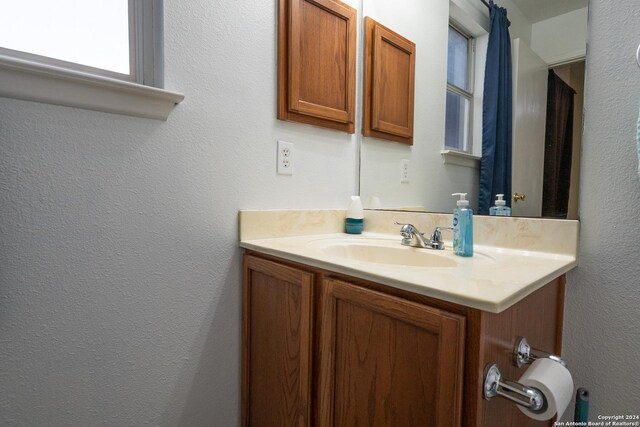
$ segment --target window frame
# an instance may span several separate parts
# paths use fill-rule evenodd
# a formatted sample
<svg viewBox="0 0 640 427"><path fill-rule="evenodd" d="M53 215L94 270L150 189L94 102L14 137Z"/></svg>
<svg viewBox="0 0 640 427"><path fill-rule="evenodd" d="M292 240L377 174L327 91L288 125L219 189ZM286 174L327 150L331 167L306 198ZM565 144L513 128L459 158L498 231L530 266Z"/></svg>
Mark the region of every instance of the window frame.
<svg viewBox="0 0 640 427"><path fill-rule="evenodd" d="M136 81L140 84L161 88L164 88L164 48L163 41L164 37L163 16L163 0L129 0L131 9L133 6L134 26L135 30L133 48L132 50L135 57L131 59L135 64L135 69ZM134 32L130 30L130 34Z"/></svg>
<svg viewBox="0 0 640 427"><path fill-rule="evenodd" d="M4 48L0 49L0 96L5 97L87 109L147 118L166 120L173 107L184 99L184 94L163 89L164 83L163 61L163 0L129 0L130 14L130 42L130 62L136 65L130 67L130 76L110 71L54 59L32 54L24 54Z"/></svg>
<svg viewBox="0 0 640 427"><path fill-rule="evenodd" d="M463 143L463 150L452 147L446 145L446 138L444 144L444 150L450 152L456 152L473 155L473 117L474 119L473 109L475 82L475 38L466 31L458 24L454 20L449 20L449 27L465 38L467 41L467 63L466 78L468 90L462 88L449 82L447 77L447 84L446 93L450 92L466 99L468 103L468 111L466 119L466 139ZM449 65L447 61L447 74Z"/></svg>

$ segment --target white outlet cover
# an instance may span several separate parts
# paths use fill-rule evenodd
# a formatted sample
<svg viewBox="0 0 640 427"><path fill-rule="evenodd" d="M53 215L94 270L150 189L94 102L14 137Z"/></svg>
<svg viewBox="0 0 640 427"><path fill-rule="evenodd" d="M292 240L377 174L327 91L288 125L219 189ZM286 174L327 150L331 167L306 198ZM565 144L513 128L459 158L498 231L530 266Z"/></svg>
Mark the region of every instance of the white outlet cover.
<svg viewBox="0 0 640 427"><path fill-rule="evenodd" d="M278 140L277 147L277 174L284 175L293 175L294 144L289 142L283 141Z"/></svg>
<svg viewBox="0 0 640 427"><path fill-rule="evenodd" d="M410 182L409 177L409 170L410 160L406 159L402 159L401 162L401 175L400 182L403 183L408 183Z"/></svg>

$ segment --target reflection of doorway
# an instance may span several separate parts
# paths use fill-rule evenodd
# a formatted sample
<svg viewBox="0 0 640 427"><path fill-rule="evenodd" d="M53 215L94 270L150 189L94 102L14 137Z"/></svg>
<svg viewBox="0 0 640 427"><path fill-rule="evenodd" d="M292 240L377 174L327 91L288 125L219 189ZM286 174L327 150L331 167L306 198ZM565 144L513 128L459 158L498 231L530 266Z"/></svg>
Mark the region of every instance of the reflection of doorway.
<svg viewBox="0 0 640 427"><path fill-rule="evenodd" d="M569 186L568 205L566 219L578 219L578 200L579 194L578 187L580 168L580 158L582 127L582 117L584 93L584 77L585 61L581 61L550 68L555 72L555 74L559 77L576 92L573 100L574 104L573 108L572 133L572 157Z"/></svg>
<svg viewBox="0 0 640 427"><path fill-rule="evenodd" d="M525 195L524 200L515 200L512 195L511 205L513 216L541 217L544 168L545 138L547 103L547 84L549 67L527 44L516 38L512 43L513 81L513 133L512 186L514 194ZM576 91L574 100L572 156L568 211L567 219L578 219L578 195L580 144L581 140L584 81L584 60L556 67L551 67L558 76Z"/></svg>
<svg viewBox="0 0 640 427"><path fill-rule="evenodd" d="M513 135L512 158L512 188L514 194L525 195L524 200L514 198L510 195L504 195L511 198L512 216L541 217L544 159L544 150L548 65L525 43L518 38L513 41L512 46L513 82Z"/></svg>

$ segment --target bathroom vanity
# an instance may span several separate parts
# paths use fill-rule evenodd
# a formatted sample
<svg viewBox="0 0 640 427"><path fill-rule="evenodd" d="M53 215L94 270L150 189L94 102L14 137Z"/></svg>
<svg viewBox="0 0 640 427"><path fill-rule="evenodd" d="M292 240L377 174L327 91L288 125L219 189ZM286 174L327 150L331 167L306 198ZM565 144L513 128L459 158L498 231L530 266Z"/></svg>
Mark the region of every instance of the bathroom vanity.
<svg viewBox="0 0 640 427"><path fill-rule="evenodd" d="M245 248L243 267L243 350L242 425L327 426L379 425L384 426L535 426L552 424L527 418L513 403L503 399L483 399L483 370L488 363L497 363L505 377L517 379L525 369L513 366L513 345L521 335L539 350L561 354L564 272L576 265L575 253L546 253L533 250L477 245L475 260L455 259L451 253L400 247L400 239L390 234L366 233L359 237L327 232L340 226L340 211L282 213L241 212L241 246ZM401 222L420 223L425 228L449 220L447 215L383 212L368 212L365 221L369 230L392 230L389 214ZM552 221L512 219L518 245L534 245L532 230L545 234L558 225ZM577 223L562 221L567 225L562 238L577 241ZM491 231L491 223L478 232L478 240ZM513 276L506 278L483 278L490 273ZM525 227L521 221L539 221Z"/></svg>

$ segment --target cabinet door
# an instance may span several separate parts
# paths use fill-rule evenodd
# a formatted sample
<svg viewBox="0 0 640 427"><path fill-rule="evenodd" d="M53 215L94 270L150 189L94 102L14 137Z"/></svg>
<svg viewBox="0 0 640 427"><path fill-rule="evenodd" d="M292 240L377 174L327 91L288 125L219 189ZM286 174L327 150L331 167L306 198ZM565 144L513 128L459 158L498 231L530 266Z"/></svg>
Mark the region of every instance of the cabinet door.
<svg viewBox="0 0 640 427"><path fill-rule="evenodd" d="M318 426L459 426L461 421L465 319L460 316L336 280L325 279L322 284L319 353L320 364Z"/></svg>
<svg viewBox="0 0 640 427"><path fill-rule="evenodd" d="M242 426L309 426L310 413L311 343L311 329L312 325L311 306L313 274L251 256L245 256L244 263L243 292L243 359Z"/></svg>
<svg viewBox="0 0 640 427"><path fill-rule="evenodd" d="M363 124L363 135L375 137L405 143L411 145L413 141L415 66L415 44L388 28L366 16L365 21L365 54Z"/></svg>
<svg viewBox="0 0 640 427"><path fill-rule="evenodd" d="M279 53L278 57L279 77L279 99L278 118L338 129L353 133L355 118L356 17L356 10L348 5L337 0L279 0Z"/></svg>

